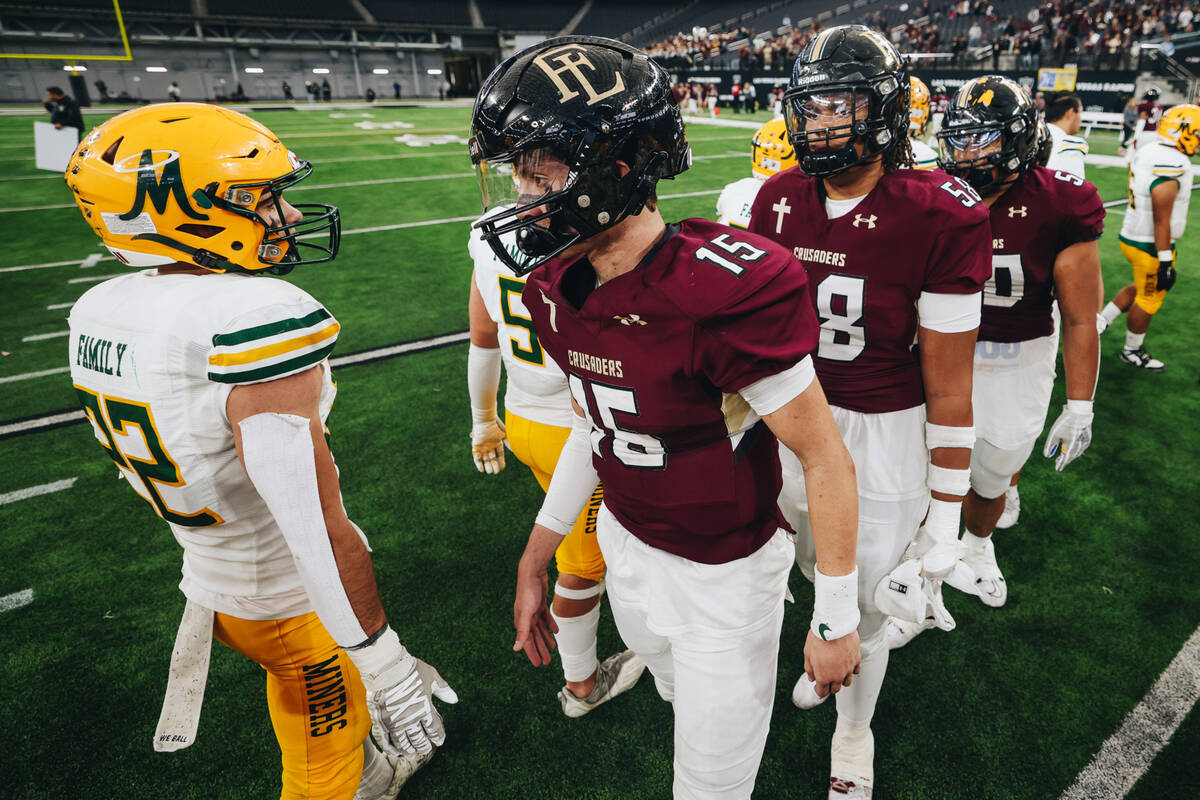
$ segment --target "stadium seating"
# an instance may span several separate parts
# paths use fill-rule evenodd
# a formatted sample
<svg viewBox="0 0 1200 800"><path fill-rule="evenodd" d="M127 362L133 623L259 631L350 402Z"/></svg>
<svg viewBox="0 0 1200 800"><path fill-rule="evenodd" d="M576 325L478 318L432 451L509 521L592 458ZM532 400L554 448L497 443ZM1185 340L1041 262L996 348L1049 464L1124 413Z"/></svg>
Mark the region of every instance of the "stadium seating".
<svg viewBox="0 0 1200 800"><path fill-rule="evenodd" d="M571 2L531 2L513 3L502 0L481 0L477 3L484 25L508 30L557 32L561 30L582 5L582 0Z"/></svg>
<svg viewBox="0 0 1200 800"><path fill-rule="evenodd" d="M206 0L209 17L244 16L263 17L275 19L294 19L344 21L363 21L358 12L347 2L321 2L321 0L259 0L249 5L243 0ZM155 0L133 0L133 2L151 3ZM130 0L122 0L121 6L125 7Z"/></svg>

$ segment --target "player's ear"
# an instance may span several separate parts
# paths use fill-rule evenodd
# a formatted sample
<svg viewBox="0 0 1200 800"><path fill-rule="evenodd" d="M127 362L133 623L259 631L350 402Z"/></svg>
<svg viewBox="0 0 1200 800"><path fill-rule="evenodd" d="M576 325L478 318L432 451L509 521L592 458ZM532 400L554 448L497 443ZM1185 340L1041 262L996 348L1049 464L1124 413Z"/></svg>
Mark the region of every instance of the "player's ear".
<svg viewBox="0 0 1200 800"><path fill-rule="evenodd" d="M618 177L624 177L632 170L628 163L622 160L618 160L614 163L618 173Z"/></svg>

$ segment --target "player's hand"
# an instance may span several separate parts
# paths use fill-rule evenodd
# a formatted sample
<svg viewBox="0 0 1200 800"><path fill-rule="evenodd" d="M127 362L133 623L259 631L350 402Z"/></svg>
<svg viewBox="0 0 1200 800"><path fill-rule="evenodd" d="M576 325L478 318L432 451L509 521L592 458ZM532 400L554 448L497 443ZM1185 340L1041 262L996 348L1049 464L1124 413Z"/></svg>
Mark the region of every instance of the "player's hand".
<svg viewBox="0 0 1200 800"><path fill-rule="evenodd" d="M504 425L498 418L487 422L473 424L471 436L473 460L478 471L488 474L496 474L505 469L504 444L506 440L506 430Z"/></svg>
<svg viewBox="0 0 1200 800"><path fill-rule="evenodd" d="M816 685L816 692L819 697L825 697L829 694L838 692L843 686L849 686L852 681L852 676L859 673L861 665L861 658L859 637L856 631L840 638L829 641L823 641L809 630L804 650L805 658L804 668L807 675Z"/></svg>
<svg viewBox="0 0 1200 800"><path fill-rule="evenodd" d="M367 695L367 704L372 724L372 735L379 747L394 756L406 755L415 759L427 756L446 741L442 717L431 701L433 697L451 704L458 702L457 695L435 668L409 654L389 628L376 643L360 649L348 649L347 653L358 667Z"/></svg>
<svg viewBox="0 0 1200 800"><path fill-rule="evenodd" d="M514 625L517 635L513 648L514 652L524 651L533 666L548 665L551 660L551 652L556 646L553 634L558 633L558 627L551 614L547 603L548 587L548 574L544 564L538 569L527 567L524 559L518 567L518 577L514 610Z"/></svg>
<svg viewBox="0 0 1200 800"><path fill-rule="evenodd" d="M1160 261L1156 282L1156 287L1158 291L1168 291L1175 285L1177 274L1172 262L1168 261Z"/></svg>
<svg viewBox="0 0 1200 800"><path fill-rule="evenodd" d="M1092 440L1091 427L1093 416L1091 401L1068 400L1059 416L1051 427L1043 448L1043 455L1048 458L1057 457L1055 464L1056 471L1061 472L1070 463L1084 453Z"/></svg>
<svg viewBox="0 0 1200 800"><path fill-rule="evenodd" d="M60 123L56 123L54 126L56 130L57 129L61 130L64 126Z"/></svg>

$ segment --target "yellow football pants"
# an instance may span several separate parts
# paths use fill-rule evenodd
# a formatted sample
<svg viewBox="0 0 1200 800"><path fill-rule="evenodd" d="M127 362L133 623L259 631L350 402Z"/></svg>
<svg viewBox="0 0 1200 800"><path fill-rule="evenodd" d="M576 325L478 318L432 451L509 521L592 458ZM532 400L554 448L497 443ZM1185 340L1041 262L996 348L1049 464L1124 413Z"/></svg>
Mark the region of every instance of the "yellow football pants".
<svg viewBox="0 0 1200 800"><path fill-rule="evenodd" d="M506 411L505 420L508 443L514 455L531 469L543 490L547 490L561 451L570 433L570 428L553 426L533 422ZM605 565L596 537L596 520L602 501L602 486L598 485L572 529L562 542L556 552L557 572L595 581L604 580Z"/></svg>
<svg viewBox="0 0 1200 800"><path fill-rule="evenodd" d="M267 671L267 694L270 716L282 754L283 782L281 800L351 800L359 787L364 762L362 744L371 727L363 683L352 661L331 637L314 613L281 620L250 621L216 612L213 633L219 641L262 666Z"/></svg>
<svg viewBox="0 0 1200 800"><path fill-rule="evenodd" d="M1135 303L1148 314L1153 315L1159 312L1167 291L1158 291L1157 286L1157 276L1159 265L1157 255L1145 252L1122 241L1120 247L1122 253L1132 266L1136 290ZM1175 262L1175 250L1172 246L1172 261L1173 267Z"/></svg>

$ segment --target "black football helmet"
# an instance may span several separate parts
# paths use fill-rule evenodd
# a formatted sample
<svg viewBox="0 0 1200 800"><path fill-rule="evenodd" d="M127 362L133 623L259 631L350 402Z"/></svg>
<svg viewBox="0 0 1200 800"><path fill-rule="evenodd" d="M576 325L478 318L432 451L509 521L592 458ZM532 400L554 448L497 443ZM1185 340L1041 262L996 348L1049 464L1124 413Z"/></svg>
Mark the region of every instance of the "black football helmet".
<svg viewBox="0 0 1200 800"><path fill-rule="evenodd" d="M1035 164L1042 143L1039 128L1039 114L1029 94L1019 83L995 74L972 79L959 88L949 103L938 136L941 141L942 158L939 165L947 173L964 179L980 194L985 196L992 193L1013 175L1021 174ZM996 141L1000 141L1000 148L986 155L960 159L957 153L987 149Z"/></svg>
<svg viewBox="0 0 1200 800"><path fill-rule="evenodd" d="M907 134L910 93L910 81L904 64L895 47L879 33L861 25L842 25L825 30L810 40L796 61L784 100L784 109L790 138L796 148L800 169L806 174L821 178L831 177L855 166L875 160L894 148ZM824 127L816 127L822 117L848 118L847 123ZM831 148L832 141L846 139L844 146ZM864 145L861 155L855 148L856 140Z"/></svg>
<svg viewBox="0 0 1200 800"><path fill-rule="evenodd" d="M1053 139L1045 121L1044 115L1039 115L1038 120L1038 138L1037 153L1035 158L1037 165L1045 167L1048 163L1050 158L1053 153Z"/></svg>
<svg viewBox="0 0 1200 800"><path fill-rule="evenodd" d="M500 261L521 276L570 247L640 212L659 179L676 177L691 165L691 154L668 74L644 53L618 41L598 37L568 36L550 39L523 50L500 64L486 80L475 103L471 124L469 148L480 185L485 215L476 225ZM499 237L514 231L519 258L505 248ZM629 171L622 177L616 162L628 164Z"/></svg>
<svg viewBox="0 0 1200 800"><path fill-rule="evenodd" d="M1143 95L1143 100L1155 102L1160 98L1160 91L1157 86L1151 85Z"/></svg>

